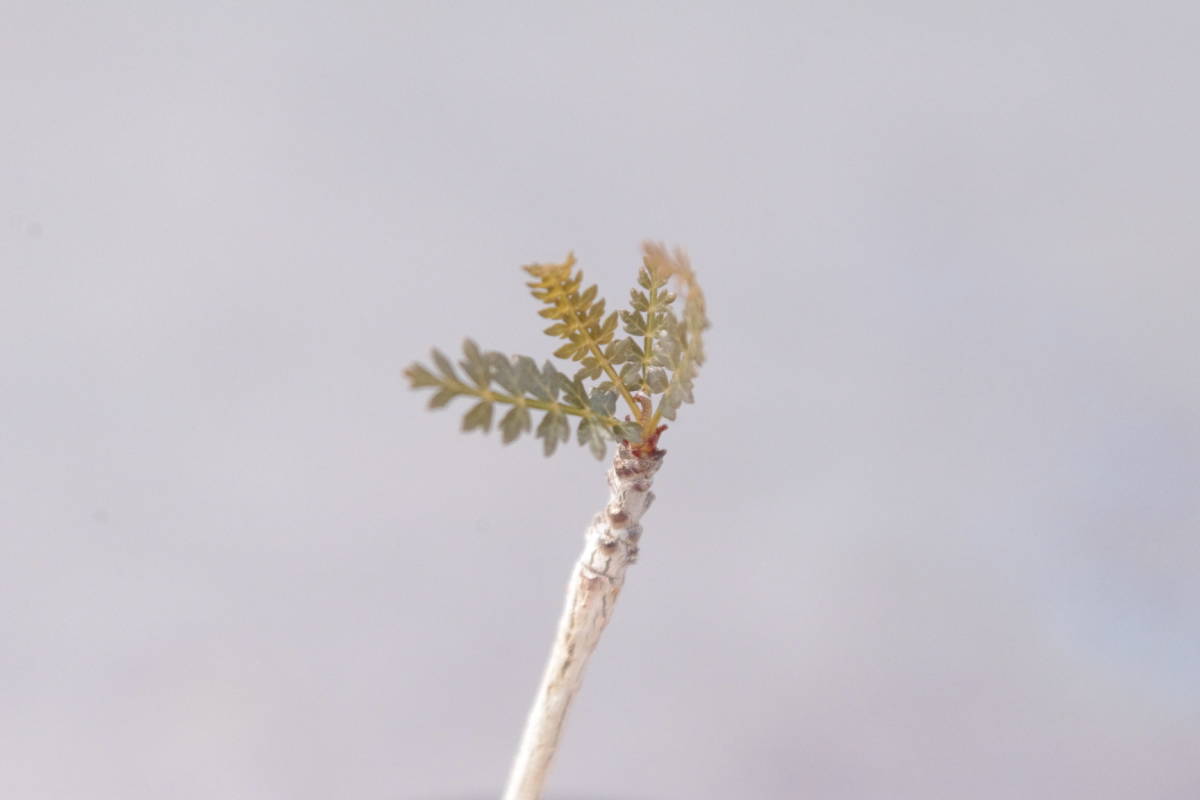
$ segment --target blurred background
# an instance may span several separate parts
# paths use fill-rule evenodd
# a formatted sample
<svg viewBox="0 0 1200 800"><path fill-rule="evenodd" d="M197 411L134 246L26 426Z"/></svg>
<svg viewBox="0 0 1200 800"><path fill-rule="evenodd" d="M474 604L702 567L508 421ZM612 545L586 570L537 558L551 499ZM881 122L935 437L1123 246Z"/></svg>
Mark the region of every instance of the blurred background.
<svg viewBox="0 0 1200 800"><path fill-rule="evenodd" d="M537 442L457 433L465 403L431 414L401 376L404 366L470 336L487 348L546 357L553 347L517 267L574 253L611 303L625 304L645 237L686 246L706 290L713 325L696 399L671 427L641 553L572 715L551 782L551 800L673 800L677 798L1194 798L1200 795L1200 287L1199 12L1189 3L371 3L15 3L6 4L0 37L0 794L7 798L437 799L497 798L560 611L561 593L588 519L606 501L605 466L576 445L546 461Z"/></svg>

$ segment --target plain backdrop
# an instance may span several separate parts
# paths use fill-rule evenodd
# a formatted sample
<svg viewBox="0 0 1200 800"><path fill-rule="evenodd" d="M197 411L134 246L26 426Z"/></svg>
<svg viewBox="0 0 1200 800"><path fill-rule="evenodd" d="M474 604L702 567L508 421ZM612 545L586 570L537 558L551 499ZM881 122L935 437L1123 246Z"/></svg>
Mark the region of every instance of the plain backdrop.
<svg viewBox="0 0 1200 800"><path fill-rule="evenodd" d="M3 2L0 21L0 796L14 799L443 800L497 797L549 644L569 566L605 493L604 466L575 445L547 461L536 442L457 432L464 403L431 414L401 376L404 366L472 335L483 347L546 357L553 347L517 267L574 253L611 303L624 304L645 237L687 247L707 293L712 326L696 399L671 427L641 553L570 718L550 794L571 800L999 798L1190 799L1200 796L1200 103L1200 14L1193 3L537 3Z"/></svg>

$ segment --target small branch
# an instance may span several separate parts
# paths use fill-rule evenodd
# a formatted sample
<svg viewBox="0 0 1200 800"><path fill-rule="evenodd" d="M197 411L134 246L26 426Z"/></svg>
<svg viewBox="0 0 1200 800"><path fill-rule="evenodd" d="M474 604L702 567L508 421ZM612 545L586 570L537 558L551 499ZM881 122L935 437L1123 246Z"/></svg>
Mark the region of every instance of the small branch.
<svg viewBox="0 0 1200 800"><path fill-rule="evenodd" d="M620 443L608 473L610 498L605 510L595 516L585 535L585 546L574 567L567 588L564 609L541 684L538 689L507 784L503 800L538 800L559 741L568 706L581 685L584 669L612 613L627 567L635 562L642 529L639 520L655 497L650 491L653 477L661 465L664 452L656 450L645 456L636 454L627 443Z"/></svg>

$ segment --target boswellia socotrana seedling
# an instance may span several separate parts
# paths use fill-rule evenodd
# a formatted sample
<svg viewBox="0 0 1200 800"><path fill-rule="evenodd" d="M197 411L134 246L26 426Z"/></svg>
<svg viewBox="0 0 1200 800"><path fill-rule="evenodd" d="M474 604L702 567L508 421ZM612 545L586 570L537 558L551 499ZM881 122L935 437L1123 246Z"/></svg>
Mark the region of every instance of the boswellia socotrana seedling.
<svg viewBox="0 0 1200 800"><path fill-rule="evenodd" d="M608 475L611 498L586 531L584 549L572 571L561 618L546 669L528 717L504 796L505 800L539 800L569 704L580 685L583 671L611 614L628 566L635 561L642 530L640 519L655 496L649 490L666 452L658 448L659 437L684 403L693 401L693 382L704 359L701 335L708 325L704 300L685 253L648 242L628 310L608 313L595 285L581 290L583 278L571 254L563 264L527 265L533 296L546 305L539 313L554 322L545 332L565 341L553 355L579 364L570 378L547 361L539 368L531 357L481 351L471 339L464 342L461 378L448 357L435 349L432 354L435 370L416 363L405 372L414 388L433 388L430 408L440 408L459 395L476 400L463 418L463 431L491 429L496 404L509 407L497 425L506 444L532 429L532 412L543 413L535 432L548 456L571 435L568 417L578 417L577 438L600 460L610 439L617 447ZM675 311L676 294L667 287L673 281L683 293L682 314ZM630 414L617 417L618 396ZM627 336L616 338L618 320Z"/></svg>

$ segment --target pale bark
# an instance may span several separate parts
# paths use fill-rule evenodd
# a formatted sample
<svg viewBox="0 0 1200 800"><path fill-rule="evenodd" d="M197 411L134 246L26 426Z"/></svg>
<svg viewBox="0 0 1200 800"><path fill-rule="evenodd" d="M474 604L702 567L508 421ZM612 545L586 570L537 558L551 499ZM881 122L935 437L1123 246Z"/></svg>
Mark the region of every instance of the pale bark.
<svg viewBox="0 0 1200 800"><path fill-rule="evenodd" d="M664 451L656 451L648 456L637 456L626 444L620 444L608 473L610 499L605 509L594 518L585 535L585 545L568 582L564 607L546 669L527 720L503 800L538 800L561 734L566 712L581 683L584 669L611 615L627 569L635 561L642 529L639 520L654 498L650 490L653 477L661 464Z"/></svg>

